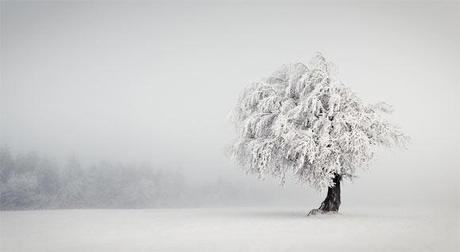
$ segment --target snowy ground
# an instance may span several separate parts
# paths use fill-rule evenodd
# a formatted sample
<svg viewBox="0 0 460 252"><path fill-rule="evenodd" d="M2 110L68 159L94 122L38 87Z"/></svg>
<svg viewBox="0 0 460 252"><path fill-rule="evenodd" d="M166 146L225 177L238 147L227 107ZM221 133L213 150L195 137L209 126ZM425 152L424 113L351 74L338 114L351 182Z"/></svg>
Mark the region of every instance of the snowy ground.
<svg viewBox="0 0 460 252"><path fill-rule="evenodd" d="M168 209L146 210L61 210L39 211L14 211L0 212L0 251L187 251L378 251L459 251L459 215L454 211L442 211L422 210L412 211L395 208L391 209L343 209L343 214L334 216L305 217L306 208L221 208L219 209Z"/></svg>

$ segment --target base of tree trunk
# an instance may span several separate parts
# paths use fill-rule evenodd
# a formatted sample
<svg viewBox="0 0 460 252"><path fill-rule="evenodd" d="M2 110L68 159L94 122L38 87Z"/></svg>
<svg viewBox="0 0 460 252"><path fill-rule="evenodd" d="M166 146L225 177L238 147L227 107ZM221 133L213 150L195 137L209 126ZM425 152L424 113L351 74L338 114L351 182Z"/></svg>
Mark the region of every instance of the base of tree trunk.
<svg viewBox="0 0 460 252"><path fill-rule="evenodd" d="M325 200L323 201L318 209L314 209L309 212L307 216L317 215L324 214L333 214L338 212L341 203L340 198L340 187L341 175L336 175L333 179L334 184L333 186L328 188L328 192Z"/></svg>
<svg viewBox="0 0 460 252"><path fill-rule="evenodd" d="M307 216L311 216L328 215L332 215L339 214L339 212L337 211L326 211L319 209L312 209L312 210L308 212Z"/></svg>

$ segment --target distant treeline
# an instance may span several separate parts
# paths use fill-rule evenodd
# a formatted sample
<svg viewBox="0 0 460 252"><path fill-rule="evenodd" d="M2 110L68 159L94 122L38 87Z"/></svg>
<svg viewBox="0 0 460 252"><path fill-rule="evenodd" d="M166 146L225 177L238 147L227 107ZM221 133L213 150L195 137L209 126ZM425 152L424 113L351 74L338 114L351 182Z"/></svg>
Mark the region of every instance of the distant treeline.
<svg viewBox="0 0 460 252"><path fill-rule="evenodd" d="M234 185L226 181L218 180L212 183L198 186L192 186L187 184L180 170L155 168L148 165L138 165L116 164L109 162L101 162L84 168L77 159L71 159L63 165L34 153L21 153L13 155L8 148L0 148L0 210L28 209L79 208L140 208L198 206L224 200L232 200L244 194Z"/></svg>

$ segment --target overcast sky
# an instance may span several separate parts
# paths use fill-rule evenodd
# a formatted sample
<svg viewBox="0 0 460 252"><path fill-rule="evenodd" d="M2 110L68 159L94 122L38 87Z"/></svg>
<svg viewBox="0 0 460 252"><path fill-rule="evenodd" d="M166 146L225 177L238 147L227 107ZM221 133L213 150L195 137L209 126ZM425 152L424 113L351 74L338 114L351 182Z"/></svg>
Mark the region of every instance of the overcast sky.
<svg viewBox="0 0 460 252"><path fill-rule="evenodd" d="M224 149L234 135L228 116L241 90L250 83L268 75L285 63L307 62L318 50L338 66L341 79L364 100L371 102L386 101L394 106L395 112L392 118L413 139L408 150L392 150L379 153L369 172L365 172L352 184L345 184L343 201L357 204L382 200L386 202L424 202L458 204L459 192L459 137L460 3L389 2L385 3L290 3L171 3L27 3L1 2L1 29L0 144L9 146L16 151L36 151L60 159L75 155L86 161L107 160L129 162L149 162L182 167L190 177L212 179L222 176L251 183L260 183L254 178L250 179L224 155ZM290 186L295 191L288 195L309 203L309 198L319 194L310 189L299 197L300 187Z"/></svg>

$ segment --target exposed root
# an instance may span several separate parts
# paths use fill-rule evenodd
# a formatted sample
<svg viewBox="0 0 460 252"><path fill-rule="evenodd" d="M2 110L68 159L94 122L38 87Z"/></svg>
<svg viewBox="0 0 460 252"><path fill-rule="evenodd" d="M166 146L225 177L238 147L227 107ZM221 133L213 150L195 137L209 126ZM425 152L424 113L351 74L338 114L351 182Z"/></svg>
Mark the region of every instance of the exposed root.
<svg viewBox="0 0 460 252"><path fill-rule="evenodd" d="M338 211L327 211L320 209L312 209L307 215L307 216L311 216L326 215L331 215L338 214Z"/></svg>

